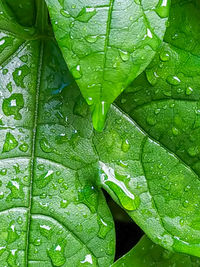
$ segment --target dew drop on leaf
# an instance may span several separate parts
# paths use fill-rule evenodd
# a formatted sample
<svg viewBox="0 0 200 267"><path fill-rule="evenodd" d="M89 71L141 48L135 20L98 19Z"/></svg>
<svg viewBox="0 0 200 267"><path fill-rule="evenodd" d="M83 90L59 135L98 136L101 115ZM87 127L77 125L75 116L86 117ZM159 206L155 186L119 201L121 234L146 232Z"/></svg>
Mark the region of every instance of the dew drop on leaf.
<svg viewBox="0 0 200 267"><path fill-rule="evenodd" d="M168 17L170 8L171 0L160 0L156 8L156 12L161 18L165 18Z"/></svg>
<svg viewBox="0 0 200 267"><path fill-rule="evenodd" d="M96 13L96 9L91 7L84 7L80 12L76 18L76 20L80 21L81 22L88 22Z"/></svg>
<svg viewBox="0 0 200 267"><path fill-rule="evenodd" d="M49 170L49 171L44 173L36 180L36 184L38 188L45 188L50 182L53 178L54 172L53 170Z"/></svg>
<svg viewBox="0 0 200 267"><path fill-rule="evenodd" d="M80 65L78 65L71 70L72 74L73 75L75 79L80 79L82 76L82 74Z"/></svg>
<svg viewBox="0 0 200 267"><path fill-rule="evenodd" d="M167 77L167 81L170 85L174 85L175 86L180 84L181 82L181 80L176 76L170 75Z"/></svg>
<svg viewBox="0 0 200 267"><path fill-rule="evenodd" d="M129 141L126 139L124 140L123 141L121 147L123 152L125 152L125 153L129 151L130 147Z"/></svg>
<svg viewBox="0 0 200 267"><path fill-rule="evenodd" d="M8 233L7 240L8 244L15 242L18 238L19 240L19 235L17 233L15 225L15 221L11 221L11 223L9 225L8 229Z"/></svg>
<svg viewBox="0 0 200 267"><path fill-rule="evenodd" d="M15 120L20 120L22 117L21 113L20 115L20 111L24 106L24 102L23 95L21 94L14 94L9 97L10 98L5 98L3 101L2 109L5 115L7 116L11 116L13 115Z"/></svg>
<svg viewBox="0 0 200 267"><path fill-rule="evenodd" d="M90 43L95 43L97 41L98 37L98 36L89 35L85 37L86 41Z"/></svg>
<svg viewBox="0 0 200 267"><path fill-rule="evenodd" d="M64 254L63 254L65 246L63 241L62 241L60 242L59 242L53 246L47 251L50 258L53 264L53 266L54 266L58 267L63 265L66 261Z"/></svg>
<svg viewBox="0 0 200 267"><path fill-rule="evenodd" d="M50 239L52 234L52 230L50 226L46 225L42 224L44 225L40 225L40 231L41 235L47 238L48 239Z"/></svg>
<svg viewBox="0 0 200 267"><path fill-rule="evenodd" d="M163 51L160 53L160 57L161 61L165 62L169 61L170 57L169 53L165 51Z"/></svg>
<svg viewBox="0 0 200 267"><path fill-rule="evenodd" d="M128 61L130 57L130 56L129 52L121 50L119 51L121 59L124 61Z"/></svg>
<svg viewBox="0 0 200 267"><path fill-rule="evenodd" d="M63 16L68 18L71 17L71 16L67 10L63 9L62 8L60 12L62 16L63 14Z"/></svg>
<svg viewBox="0 0 200 267"><path fill-rule="evenodd" d="M102 162L100 162L101 172L100 177L102 184L106 185L111 191L113 191L118 198L122 206L126 209L131 211L137 209L140 203L140 200L138 196L133 195L133 193L129 191L124 182L117 179L114 171L115 170L110 167L106 166L107 165Z"/></svg>

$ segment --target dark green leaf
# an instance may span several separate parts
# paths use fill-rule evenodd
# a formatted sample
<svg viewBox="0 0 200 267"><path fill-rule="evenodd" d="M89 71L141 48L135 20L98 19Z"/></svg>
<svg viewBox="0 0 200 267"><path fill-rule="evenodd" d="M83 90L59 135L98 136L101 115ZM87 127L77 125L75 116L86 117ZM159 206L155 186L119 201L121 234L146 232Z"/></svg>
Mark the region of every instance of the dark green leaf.
<svg viewBox="0 0 200 267"><path fill-rule="evenodd" d="M35 0L3 0L1 1L7 3L8 7L12 10L14 16L15 16L19 23L25 26L32 26L35 22Z"/></svg>
<svg viewBox="0 0 200 267"><path fill-rule="evenodd" d="M112 265L112 267L147 267L145 266L152 267L173 267L199 267L200 265L200 259L182 254L175 253L165 250L161 247L155 244L145 236L144 236L134 248L124 256Z"/></svg>
<svg viewBox="0 0 200 267"><path fill-rule="evenodd" d="M84 97L91 108L93 116L93 124L95 129L102 130L107 112L111 104L127 86L133 80L145 69L152 59L162 40L166 27L166 23L169 10L170 1L156 0L152 1L146 0L139 1L127 0L129 1L119 0L115 1L111 0L98 0L94 1L88 0L81 1L53 0L46 0L50 13L56 37L68 65L81 90Z"/></svg>

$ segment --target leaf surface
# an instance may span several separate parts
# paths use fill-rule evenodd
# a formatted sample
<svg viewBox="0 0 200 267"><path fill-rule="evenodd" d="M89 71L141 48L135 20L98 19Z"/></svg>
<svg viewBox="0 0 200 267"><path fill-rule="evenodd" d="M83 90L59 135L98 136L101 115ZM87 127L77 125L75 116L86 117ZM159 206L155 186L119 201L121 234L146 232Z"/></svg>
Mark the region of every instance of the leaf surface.
<svg viewBox="0 0 200 267"><path fill-rule="evenodd" d="M169 10L170 1L155 0L150 2L147 0L138 1L128 0L129 1L116 0L90 1L92 0L77 1L72 1L46 0L49 10L56 38L71 72L76 80L86 101L91 106L94 128L101 131L103 128L106 115L110 105L128 85L133 80L145 69L152 59L162 40L166 27L166 23Z"/></svg>
<svg viewBox="0 0 200 267"><path fill-rule="evenodd" d="M95 158L95 154L89 145L87 139L92 131L92 127L82 134L86 137L79 137L73 124L76 120L67 113L67 100L63 91L70 90L71 79L65 63L53 38L40 39L34 36L34 40L25 39L21 38L21 31L17 37L17 31L21 26L0 9L3 14L3 20L9 20L13 27L8 28L6 33L1 29L0 60L1 67L0 74L0 187L0 266L34 266L108 266L113 262L115 241L112 217L108 209L103 195L97 185L90 166ZM49 144L53 135L53 146ZM80 142L79 146L75 148L76 141Z"/></svg>
<svg viewBox="0 0 200 267"><path fill-rule="evenodd" d="M122 206L135 221L154 242L170 250L200 256L199 205L199 195L200 183L198 175L174 153L170 151L161 143L153 139L148 132L141 129L129 116L113 105L109 113L106 127L104 133L96 133L93 129L87 104L83 100L76 85L71 78L52 38L45 40L29 40L33 37L23 39L24 33L20 31L19 37L13 36L18 31L10 26L11 34L1 32L6 41L0 46L1 52L1 128L0 156L1 172L0 232L1 262L14 266L26 266L28 261L31 267L45 262L45 266L77 266L81 264L97 266L108 266L113 262L114 252L113 222L99 187L106 189L117 203Z"/></svg>
<svg viewBox="0 0 200 267"><path fill-rule="evenodd" d="M158 168L151 169L154 176L154 185L155 203L157 207L162 206L160 210L168 215L163 221L168 220L168 226L166 227L174 232L180 231L181 239L186 241L190 239L189 243L193 244L200 241L193 241L198 236L200 215L199 212L191 214L199 205L199 200L194 196L198 194L199 186L194 189L194 184L199 184L200 165L199 160L199 128L200 122L199 117L200 49L199 43L196 37L195 33L199 33L200 26L199 23L199 4L195 1L186 2L184 1L173 1L171 9L170 26L167 31L165 39L161 49L145 72L139 77L135 81L118 100L117 104L139 124L154 141L159 142L161 146L174 155L181 161L186 168L191 170L196 178L192 181L186 171L182 171L176 167L177 179L172 178L173 167L165 163L159 164L159 155L153 157L157 160ZM180 206L178 202L182 203L184 209L180 210L179 216L175 215ZM179 22L183 18L186 23L183 25ZM189 253L187 249L181 249L182 252ZM163 172L165 168L169 169ZM174 205L170 205L173 203L174 198Z"/></svg>
<svg viewBox="0 0 200 267"><path fill-rule="evenodd" d="M197 258L182 254L181 254L170 252L157 245L156 245L149 239L145 236L138 242L138 243L134 248L125 255L112 265L114 267L147 267L145 266L154 267L159 267L160 266L167 267L171 266L176 267L196 267L200 266L200 260Z"/></svg>

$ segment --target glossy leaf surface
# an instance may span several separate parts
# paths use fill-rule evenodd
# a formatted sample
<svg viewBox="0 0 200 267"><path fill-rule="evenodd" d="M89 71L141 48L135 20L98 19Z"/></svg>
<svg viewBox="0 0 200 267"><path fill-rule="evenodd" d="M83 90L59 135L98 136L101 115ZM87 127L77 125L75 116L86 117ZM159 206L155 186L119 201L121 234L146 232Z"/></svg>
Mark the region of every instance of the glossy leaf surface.
<svg viewBox="0 0 200 267"><path fill-rule="evenodd" d="M200 200L199 192L200 184L198 175L174 153L170 151L160 142L155 142L145 128L141 130L138 125L116 106L111 106L106 127L103 133L94 132L87 104L80 95L79 91L69 74L53 38L38 40L38 36L33 36L10 18L10 23L7 31L11 30L12 34L2 32L1 55L1 123L0 162L1 166L0 232L1 262L6 265L26 266L27 262L34 267L45 262L46 266L108 266L112 263L114 255L114 235L112 218L108 210L103 196L99 188L105 188L117 203L122 206L153 241L170 250L200 256L199 206ZM7 14L3 12L1 26L5 22Z"/></svg>
<svg viewBox="0 0 200 267"><path fill-rule="evenodd" d="M0 266L30 266L108 266L113 262L115 241L112 218L108 209L103 195L97 186L90 166L95 159L95 154L87 139L92 131L92 126L85 131L83 126L82 137L76 133L76 118L69 115L66 92L70 89L70 85L72 81L63 59L55 42L52 38L45 41L34 36L34 40L23 39L13 34L20 26L3 11L3 19L11 20L10 25L17 25L11 33L1 30L0 53L1 68L0 73ZM54 145L49 145L52 140Z"/></svg>
<svg viewBox="0 0 200 267"><path fill-rule="evenodd" d="M155 0L151 1L145 0L139 1L127 0L129 1L116 0L90 1L92 0L77 1L72 1L46 0L49 10L56 38L71 72L76 80L87 103L91 106L94 128L101 131L103 128L106 115L110 105L116 98L127 86L133 80L145 69L152 59L162 40L166 27L166 23L169 11L170 1Z"/></svg>
<svg viewBox="0 0 200 267"><path fill-rule="evenodd" d="M196 37L200 31L199 16L200 7L197 1L173 1L171 10L170 25L167 31L164 44L152 63L145 73L140 76L128 89L125 94L121 96L117 103L126 112L155 140L182 161L186 168L191 170L194 174L196 178L192 181L184 170L185 179L184 183L182 173L177 167L177 179L174 180L171 176L171 167L169 166L167 171L160 176L161 180L157 180L154 186L156 195L155 203L158 207L162 203L162 212L168 212L169 229L175 233L178 228L181 234L181 239L190 240L192 245L199 234L199 227L200 215L198 211L199 201L195 196L194 191L198 194L199 186L194 189L194 181L199 183L200 168L199 155L199 143L200 145L199 132L200 119L199 114L199 102L200 92L199 88L200 80L200 46ZM179 208L179 202L183 205L184 209L180 212L180 218L172 211ZM163 167L158 165L160 170L153 170L155 176L157 176L157 172L163 173ZM174 208L170 207L174 197L176 204ZM185 25L180 24L180 20L184 17ZM195 209L198 213L191 214ZM165 185L165 179L169 180ZM188 253L187 249L182 252ZM166 199L163 198L165 194L166 191Z"/></svg>
<svg viewBox="0 0 200 267"><path fill-rule="evenodd" d="M170 252L155 244L145 236L144 236L133 249L111 266L114 267L147 267L145 266L152 267L158 267L162 266L165 267L199 267L200 265L200 259L186 255Z"/></svg>

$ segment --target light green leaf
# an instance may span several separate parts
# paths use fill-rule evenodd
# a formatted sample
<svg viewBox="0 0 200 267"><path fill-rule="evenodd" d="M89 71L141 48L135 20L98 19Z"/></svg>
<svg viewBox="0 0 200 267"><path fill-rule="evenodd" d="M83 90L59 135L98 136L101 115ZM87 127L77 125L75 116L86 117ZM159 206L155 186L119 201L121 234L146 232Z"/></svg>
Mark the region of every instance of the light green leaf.
<svg viewBox="0 0 200 267"><path fill-rule="evenodd" d="M97 0L93 1L89 0L80 1L54 0L46 0L49 10L56 38L71 72L76 80L87 103L91 106L94 128L100 131L103 129L106 115L111 104L127 86L133 80L145 69L152 59L162 40L166 27L167 18L169 11L170 1L156 0L152 1L144 0L140 1L104 0L103 1Z"/></svg>
<svg viewBox="0 0 200 267"><path fill-rule="evenodd" d="M147 267L145 266L152 267L168 267L172 266L175 267L196 267L200 266L200 259L186 255L170 252L157 245L156 245L149 239L145 236L144 236L132 250L125 255L112 265L112 267Z"/></svg>
<svg viewBox="0 0 200 267"><path fill-rule="evenodd" d="M82 137L76 131L76 118L69 115L66 93L71 87L72 80L57 46L53 38L44 40L34 35L34 40L22 38L22 32L17 33L21 27L2 10L3 6L1 2L0 11L4 13L0 24L5 20L11 20L7 32L0 30L0 62L1 66L0 75L0 265L16 267L57 266L108 266L113 262L115 241L112 217L108 209L103 195L97 186L95 177L92 170L92 164L97 158L87 139L92 131L92 126L84 128L88 125L82 126ZM45 26L45 16L40 18L40 22ZM45 7L41 2L40 9L44 11ZM82 125L81 119L78 124Z"/></svg>

